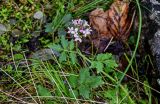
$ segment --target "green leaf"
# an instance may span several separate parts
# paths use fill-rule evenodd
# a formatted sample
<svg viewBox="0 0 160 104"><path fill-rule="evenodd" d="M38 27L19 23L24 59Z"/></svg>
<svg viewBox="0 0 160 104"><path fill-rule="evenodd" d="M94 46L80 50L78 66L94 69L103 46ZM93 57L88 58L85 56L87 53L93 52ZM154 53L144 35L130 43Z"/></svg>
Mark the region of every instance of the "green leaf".
<svg viewBox="0 0 160 104"><path fill-rule="evenodd" d="M37 89L39 96L52 96L52 95L49 90L41 85L39 85L38 84Z"/></svg>
<svg viewBox="0 0 160 104"><path fill-rule="evenodd" d="M71 52L74 48L74 41L72 39L69 44L69 48Z"/></svg>
<svg viewBox="0 0 160 104"><path fill-rule="evenodd" d="M91 83L89 83L91 89L92 88L96 88L104 83L101 76L92 76L90 77Z"/></svg>
<svg viewBox="0 0 160 104"><path fill-rule="evenodd" d="M80 95L87 99L89 99L90 89L90 88L84 85L82 85L79 87L79 91Z"/></svg>
<svg viewBox="0 0 160 104"><path fill-rule="evenodd" d="M113 69L119 66L117 64L115 61L116 60L107 60L104 62L107 68L112 68Z"/></svg>
<svg viewBox="0 0 160 104"><path fill-rule="evenodd" d="M72 15L70 14L68 14L64 16L63 19L63 23L66 24L68 22L72 19Z"/></svg>
<svg viewBox="0 0 160 104"><path fill-rule="evenodd" d="M69 91L70 97L73 98L74 98L74 96L75 95L77 98L78 96L78 91L77 90L73 90L73 92L73 93L72 93L72 91ZM73 96L73 94L74 93L74 94Z"/></svg>
<svg viewBox="0 0 160 104"><path fill-rule="evenodd" d="M97 64L97 61L92 61L91 64L90 68L96 68Z"/></svg>
<svg viewBox="0 0 160 104"><path fill-rule="evenodd" d="M70 77L69 75L69 79L70 85L73 87L71 88L76 88L78 84L78 77L76 76L71 75Z"/></svg>
<svg viewBox="0 0 160 104"><path fill-rule="evenodd" d="M72 64L76 64L77 62L77 57L75 53L74 52L70 52L69 54L71 59Z"/></svg>
<svg viewBox="0 0 160 104"><path fill-rule="evenodd" d="M115 100L117 96L116 95L117 90L115 89L110 89L106 91L104 95L105 97L111 100Z"/></svg>
<svg viewBox="0 0 160 104"><path fill-rule="evenodd" d="M62 52L59 58L59 61L62 62L67 60L67 54L64 52Z"/></svg>
<svg viewBox="0 0 160 104"><path fill-rule="evenodd" d="M56 51L61 52L63 50L61 46L58 44L56 44L52 43L54 44L49 44L48 47L55 50Z"/></svg>
<svg viewBox="0 0 160 104"><path fill-rule="evenodd" d="M61 43L64 49L67 49L68 47L68 40L65 39L65 36L61 36Z"/></svg>
<svg viewBox="0 0 160 104"><path fill-rule="evenodd" d="M103 63L99 62L96 63L97 73L98 73L102 72L104 67Z"/></svg>
<svg viewBox="0 0 160 104"><path fill-rule="evenodd" d="M97 60L100 61L104 61L112 58L112 54L108 53L104 54L98 54L97 56Z"/></svg>
<svg viewBox="0 0 160 104"><path fill-rule="evenodd" d="M53 28L51 27L53 27L52 24L53 23L47 23L49 24L45 25L45 32L53 32Z"/></svg>
<svg viewBox="0 0 160 104"><path fill-rule="evenodd" d="M15 60L23 59L23 55L21 54L15 54L14 56Z"/></svg>
<svg viewBox="0 0 160 104"><path fill-rule="evenodd" d="M103 71L104 66L102 62L96 61L92 61L91 64L90 68L96 68L97 69L97 73L99 73Z"/></svg>
<svg viewBox="0 0 160 104"><path fill-rule="evenodd" d="M64 35L65 36L67 34L65 30L63 29L65 28L59 28L58 31L58 35L60 36Z"/></svg>
<svg viewBox="0 0 160 104"><path fill-rule="evenodd" d="M81 69L80 72L79 83L81 84L85 82L87 78L91 77L90 76L89 69L85 68L83 69Z"/></svg>

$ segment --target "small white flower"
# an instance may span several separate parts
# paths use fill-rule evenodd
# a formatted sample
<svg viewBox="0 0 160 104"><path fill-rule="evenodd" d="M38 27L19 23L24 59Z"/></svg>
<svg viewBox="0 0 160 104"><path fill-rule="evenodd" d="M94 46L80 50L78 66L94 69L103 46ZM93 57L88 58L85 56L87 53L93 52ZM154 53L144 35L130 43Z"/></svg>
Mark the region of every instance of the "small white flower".
<svg viewBox="0 0 160 104"><path fill-rule="evenodd" d="M75 25L79 24L78 23L78 20L72 20L72 24Z"/></svg>
<svg viewBox="0 0 160 104"><path fill-rule="evenodd" d="M78 28L75 28L75 32L78 32Z"/></svg>
<svg viewBox="0 0 160 104"><path fill-rule="evenodd" d="M76 19L77 20L72 20L72 23L73 27L68 27L68 33L72 34L72 36L76 42L77 41L82 42L82 37L86 37L91 34L92 29L91 31L90 26L86 20Z"/></svg>
<svg viewBox="0 0 160 104"><path fill-rule="evenodd" d="M77 38L79 37L77 32L75 35L74 33L74 37Z"/></svg>
<svg viewBox="0 0 160 104"><path fill-rule="evenodd" d="M79 19L77 20L78 24L78 25L82 25L83 21L84 20Z"/></svg>
<svg viewBox="0 0 160 104"><path fill-rule="evenodd" d="M68 27L68 31L69 29L68 33L73 33L74 29L73 27L69 28L71 27Z"/></svg>
<svg viewBox="0 0 160 104"><path fill-rule="evenodd" d="M80 37L78 37L74 39L76 40L74 41L79 41L81 44L82 40Z"/></svg>

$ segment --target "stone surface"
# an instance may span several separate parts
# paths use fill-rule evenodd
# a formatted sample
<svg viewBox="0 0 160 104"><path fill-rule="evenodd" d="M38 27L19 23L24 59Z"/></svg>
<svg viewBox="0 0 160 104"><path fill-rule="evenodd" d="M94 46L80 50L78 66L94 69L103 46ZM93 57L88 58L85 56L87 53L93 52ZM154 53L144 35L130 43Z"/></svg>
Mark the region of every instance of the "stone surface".
<svg viewBox="0 0 160 104"><path fill-rule="evenodd" d="M146 24L147 24L147 28L143 29L142 31L146 31L144 33L142 32L142 36L143 35L145 36L145 40L147 41L149 45L148 49L146 49L146 51L149 50L149 46L150 48L150 50L153 56L153 60L152 61L154 64L154 69L151 70L151 73L147 73L152 77L147 78L153 80L150 82L152 86L157 86L155 87L158 91L160 86L159 84L160 78L160 1L158 0L144 0L142 1L143 6L144 6L148 9L144 9L143 12L145 14L142 14L147 16L147 19L144 20L144 15L143 18L143 23ZM156 84L154 83L155 81L156 79ZM151 11L148 11L149 10Z"/></svg>
<svg viewBox="0 0 160 104"><path fill-rule="evenodd" d="M47 61L48 60L53 59L54 56L52 55L59 56L59 53L56 51L52 49L47 49L49 48L45 49L42 49L37 51L31 55L31 58L38 59L38 60Z"/></svg>
<svg viewBox="0 0 160 104"><path fill-rule="evenodd" d="M43 19L44 15L42 11L37 11L34 15L33 17L36 19L40 19L38 20Z"/></svg>
<svg viewBox="0 0 160 104"><path fill-rule="evenodd" d="M0 25L0 35L1 35L6 32L7 32L7 27L5 25L1 24Z"/></svg>
<svg viewBox="0 0 160 104"><path fill-rule="evenodd" d="M14 29L14 31L13 29L11 33L13 37L18 37L23 34L22 33L19 29Z"/></svg>

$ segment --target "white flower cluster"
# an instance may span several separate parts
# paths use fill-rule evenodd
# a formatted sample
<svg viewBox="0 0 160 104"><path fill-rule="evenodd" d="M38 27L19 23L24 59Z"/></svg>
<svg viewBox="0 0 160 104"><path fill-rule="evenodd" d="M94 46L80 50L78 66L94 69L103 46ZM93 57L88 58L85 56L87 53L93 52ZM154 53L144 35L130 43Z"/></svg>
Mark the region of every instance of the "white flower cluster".
<svg viewBox="0 0 160 104"><path fill-rule="evenodd" d="M92 32L91 28L86 20L76 19L77 20L72 20L71 26L72 25L71 27L68 27L68 34L69 32L72 36L73 35L75 41L83 42L82 41L82 37L88 37L86 36L91 35L91 30Z"/></svg>

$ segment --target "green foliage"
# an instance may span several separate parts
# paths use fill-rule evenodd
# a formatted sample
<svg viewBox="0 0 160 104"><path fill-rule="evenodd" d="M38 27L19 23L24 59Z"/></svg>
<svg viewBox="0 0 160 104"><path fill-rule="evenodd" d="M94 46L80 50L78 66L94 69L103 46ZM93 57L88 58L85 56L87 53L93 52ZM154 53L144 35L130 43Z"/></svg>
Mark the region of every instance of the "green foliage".
<svg viewBox="0 0 160 104"><path fill-rule="evenodd" d="M103 77L99 76L90 75L89 69L87 68L83 68L85 69L81 69L79 75L79 77L74 76L70 76L69 79L69 81L71 85L75 92L76 92L75 90L77 89L79 91L79 95L83 96L84 98L89 99L91 94L92 89L94 89L103 84L104 82L103 83L102 78Z"/></svg>
<svg viewBox="0 0 160 104"><path fill-rule="evenodd" d="M124 77L131 64L134 70L134 64L131 58L130 64L124 73L113 70L118 66L115 60L111 54L107 53L103 54L99 54L94 57L90 57L84 55L80 55L73 40L69 41L65 39L66 34L66 28L70 23L73 18L84 18L88 19L87 14L94 9L98 7L107 8L109 7L108 3L111 3L113 0L70 0L69 1L63 0L50 0L52 1L45 0L37 1L35 5L34 0L19 0L15 2L11 0L0 0L2 5L0 7L0 23L6 26L7 31L4 32L0 37L0 67L7 73L4 73L1 69L0 74L0 85L0 90L10 94L10 93L14 95L13 91L18 93L16 93L17 98L21 97L21 98L25 97L25 94L16 92L20 89L21 91L22 87L26 88L26 86L30 85L31 90L27 90L31 95L31 96L35 96L37 92L33 92L32 89L34 89L33 83L34 82L40 84L36 86L41 102L47 104L56 104L65 103L59 99L54 99L54 101L48 98L44 99L40 97L47 96L52 96L52 91L55 96L59 96L56 98L61 98L63 93L66 98L75 98L84 100L85 99L90 99L85 103L92 103L90 101L104 101L108 102L112 104L132 104L132 98L136 103L143 104L152 104L152 92L148 82L142 79L146 76L138 77L137 82L136 81L137 86L132 86L135 84L134 80L126 82L124 86L124 83L120 83ZM40 41L40 45L35 45L39 48L42 49L47 46L55 51L61 55L56 55L59 61L56 63L51 60L46 63L42 63L41 60L35 60L38 62L33 62L27 59L28 62L29 66L26 66L23 54L20 52L25 50L27 57L33 52L28 49L28 44L32 38L36 39ZM46 22L44 23L41 21L34 19L33 16L36 10L42 10L47 18ZM139 37L136 43L136 38L137 36L130 36L129 44L135 45L137 49L138 46ZM1 92L0 95L0 99L1 103L3 103L10 100L10 97ZM71 90L69 86L61 71L61 67L62 68L72 88ZM138 85L140 81L143 86L140 90L140 96L138 92L139 88ZM139 18L139 33L138 37L140 36L141 20ZM117 85L117 80L121 80L119 83L120 87L113 87ZM52 6L49 10L46 8L46 4ZM11 30L19 30L21 33L13 35L17 32ZM70 103L75 103L75 100L66 100ZM143 92L146 98L142 99L141 92ZM11 54L11 53L11 46L13 51L14 61ZM33 35L34 31L38 31L38 35ZM88 68L92 68L96 69L97 73L90 69ZM30 69L33 80L31 78L28 69ZM135 57L136 49L135 49L132 56ZM12 24L10 23L10 19L15 20ZM20 2L27 2L27 5ZM78 58L82 58L83 60L78 60ZM16 80L19 84L19 85L15 83ZM140 9L140 5L136 7ZM45 26L45 30L43 30L44 24ZM83 103L83 101L79 101L79 103ZM140 18L142 17L140 13L139 15ZM52 23L45 23L50 21ZM78 63L80 61L84 64ZM132 78L133 77L135 79L133 74ZM54 43L50 42L54 41ZM80 56L78 57L78 53ZM80 72L77 74L75 73Z"/></svg>
<svg viewBox="0 0 160 104"><path fill-rule="evenodd" d="M148 96L149 102L148 100L148 104L152 104L152 97L150 88L148 87L149 85L147 81L142 82L144 83L144 87L143 85L144 89L144 93Z"/></svg>
<svg viewBox="0 0 160 104"><path fill-rule="evenodd" d="M65 35L66 33L64 30L63 32L64 28L64 27L68 26L68 24L71 20L72 19L72 15L70 14L60 14L58 10L56 14L56 15L53 20L52 23L48 23L45 27L45 32L53 32L53 33L58 30L59 35ZM63 34L60 34L61 33Z"/></svg>
<svg viewBox="0 0 160 104"><path fill-rule="evenodd" d="M116 103L120 104L118 103L127 104L133 104L133 103L129 101L128 96L130 96L125 93L125 91L126 91L127 92L129 92L127 86L124 87L125 90L120 89L118 88L113 88L115 89L111 88L104 92L104 97L106 97L107 98L109 103L112 104L118 104Z"/></svg>
<svg viewBox="0 0 160 104"><path fill-rule="evenodd" d="M41 85L38 85L37 87L38 95L41 96L52 96L52 95L49 90Z"/></svg>
<svg viewBox="0 0 160 104"><path fill-rule="evenodd" d="M70 41L66 40L64 36L61 36L61 39L60 44L56 43L58 44L52 43L54 44L49 44L48 47L55 50L56 51L60 53L59 60L61 62L65 62L69 60L73 63L71 64L76 64L77 62L77 56L75 52L74 53L75 46L74 45L74 41L72 40Z"/></svg>
<svg viewBox="0 0 160 104"><path fill-rule="evenodd" d="M51 92L46 88L41 85L38 85L37 87L38 95L41 96L46 96L44 97L49 96L47 97L52 96ZM45 99L45 104L53 104L53 102L49 99L47 99L49 100Z"/></svg>
<svg viewBox="0 0 160 104"><path fill-rule="evenodd" d="M97 69L97 73L99 73L103 71L104 68L106 72L112 72L114 68L118 67L117 63L116 62L113 58L112 54L108 53L104 53L106 54L99 54L95 57L97 58L91 62L91 64L90 68L96 68Z"/></svg>

